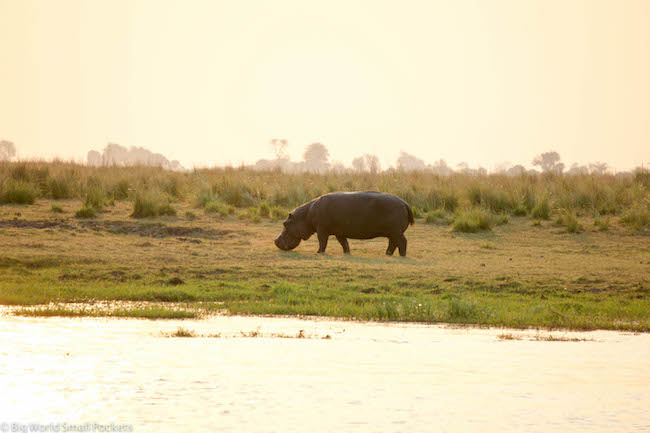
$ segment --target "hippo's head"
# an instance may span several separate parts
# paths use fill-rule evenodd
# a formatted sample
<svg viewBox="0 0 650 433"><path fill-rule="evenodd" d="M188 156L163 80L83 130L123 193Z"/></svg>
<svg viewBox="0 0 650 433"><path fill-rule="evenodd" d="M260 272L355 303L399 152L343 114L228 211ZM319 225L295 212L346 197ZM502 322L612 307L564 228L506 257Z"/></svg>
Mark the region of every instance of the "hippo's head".
<svg viewBox="0 0 650 433"><path fill-rule="evenodd" d="M298 246L302 240L306 240L313 234L313 230L311 230L305 216L302 212L294 212L289 214L288 218L283 222L284 228L280 235L275 240L275 245L279 248L286 251L292 250Z"/></svg>
<svg viewBox="0 0 650 433"><path fill-rule="evenodd" d="M280 249L286 251L292 250L300 244L301 240L300 238L295 238L287 234L286 228L274 241L276 246Z"/></svg>

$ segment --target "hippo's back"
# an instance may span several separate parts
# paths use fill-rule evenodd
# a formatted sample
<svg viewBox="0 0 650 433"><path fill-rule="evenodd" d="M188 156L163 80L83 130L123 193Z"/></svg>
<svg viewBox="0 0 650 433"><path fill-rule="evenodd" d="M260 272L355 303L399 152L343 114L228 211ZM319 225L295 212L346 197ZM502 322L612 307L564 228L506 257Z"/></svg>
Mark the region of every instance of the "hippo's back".
<svg viewBox="0 0 650 433"><path fill-rule="evenodd" d="M313 225L324 227L332 234L350 238L365 239L403 233L413 221L412 211L407 203L398 197L391 194L369 191L362 192L339 192L327 194L320 197L313 204L310 214Z"/></svg>

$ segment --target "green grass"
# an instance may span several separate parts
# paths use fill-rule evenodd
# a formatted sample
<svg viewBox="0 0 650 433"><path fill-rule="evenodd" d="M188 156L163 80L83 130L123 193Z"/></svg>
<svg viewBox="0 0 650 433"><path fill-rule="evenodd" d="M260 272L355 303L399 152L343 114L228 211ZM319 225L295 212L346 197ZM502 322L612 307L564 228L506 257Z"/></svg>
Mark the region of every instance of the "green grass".
<svg viewBox="0 0 650 433"><path fill-rule="evenodd" d="M63 213L64 211L63 207L55 203L53 203L51 207L51 212L58 213Z"/></svg>

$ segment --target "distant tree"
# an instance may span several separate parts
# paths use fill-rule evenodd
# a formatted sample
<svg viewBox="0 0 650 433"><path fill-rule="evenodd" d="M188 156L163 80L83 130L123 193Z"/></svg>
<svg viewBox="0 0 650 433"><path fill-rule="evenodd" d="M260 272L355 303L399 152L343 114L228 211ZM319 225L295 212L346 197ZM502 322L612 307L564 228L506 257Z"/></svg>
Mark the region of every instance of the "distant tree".
<svg viewBox="0 0 650 433"><path fill-rule="evenodd" d="M344 165L341 161L333 161L331 165L330 170L336 173L343 173L347 170L346 169Z"/></svg>
<svg viewBox="0 0 650 433"><path fill-rule="evenodd" d="M8 161L14 158L16 154L16 148L13 142L6 140L2 140L0 143L0 161Z"/></svg>
<svg viewBox="0 0 650 433"><path fill-rule="evenodd" d="M502 174L507 173L508 169L512 167L512 164L509 162L500 162L495 165L494 173L500 173Z"/></svg>
<svg viewBox="0 0 650 433"><path fill-rule="evenodd" d="M567 174L572 175L580 175L589 174L589 169L585 166L575 163L571 165L571 166L567 172Z"/></svg>
<svg viewBox="0 0 650 433"><path fill-rule="evenodd" d="M564 169L564 164L560 162L561 159L560 154L554 151L543 153L537 156L533 159L532 164L541 168L543 172L549 172L562 173Z"/></svg>
<svg viewBox="0 0 650 433"><path fill-rule="evenodd" d="M467 162L462 162L458 164L457 165L457 171L464 174L472 174L472 170Z"/></svg>
<svg viewBox="0 0 650 433"><path fill-rule="evenodd" d="M609 167L607 163L599 162L589 163L589 169L592 174L601 175L606 173L609 169Z"/></svg>
<svg viewBox="0 0 650 433"><path fill-rule="evenodd" d="M378 173L381 169L380 159L375 155L365 154L352 160L352 165L353 169L360 172L368 171L374 174Z"/></svg>
<svg viewBox="0 0 650 433"><path fill-rule="evenodd" d="M448 176L454 173L454 172L444 159L437 160L431 167L431 169L436 173L442 176Z"/></svg>
<svg viewBox="0 0 650 433"><path fill-rule="evenodd" d="M507 169L506 173L510 176L518 176L526 172L526 168L523 166L518 164L514 166Z"/></svg>
<svg viewBox="0 0 650 433"><path fill-rule="evenodd" d="M159 153L155 153L143 147L135 147L127 148L115 143L108 143L101 155L95 151L88 152L87 159L89 165L115 165L122 166L139 165L156 166L173 170L184 170L179 161L169 161L166 157Z"/></svg>
<svg viewBox="0 0 650 433"><path fill-rule="evenodd" d="M175 160L174 160L170 162L170 169L176 171L184 171L185 169L179 161Z"/></svg>
<svg viewBox="0 0 650 433"><path fill-rule="evenodd" d="M423 160L415 156L409 154L405 152L401 151L399 156L397 160L397 167L399 170L410 171L422 171L427 169L426 165Z"/></svg>
<svg viewBox="0 0 650 433"><path fill-rule="evenodd" d="M128 149L118 144L114 143L108 143L104 149L102 155L102 165L124 165L128 159Z"/></svg>
<svg viewBox="0 0 650 433"><path fill-rule="evenodd" d="M272 139L270 142L273 152L278 160L285 159L289 159L287 151L288 143L286 139Z"/></svg>
<svg viewBox="0 0 650 433"><path fill-rule="evenodd" d="M99 152L95 150L92 150L88 152L87 157L87 165L92 166L98 166L102 165L102 156Z"/></svg>
<svg viewBox="0 0 650 433"><path fill-rule="evenodd" d="M329 167L329 150L322 144L317 142L308 145L303 155L303 159L305 163L305 169L308 171L312 171L321 172L326 171Z"/></svg>
<svg viewBox="0 0 650 433"><path fill-rule="evenodd" d="M366 170L365 163L363 156L359 156L361 157L354 158L351 163L354 170L358 172L362 172Z"/></svg>

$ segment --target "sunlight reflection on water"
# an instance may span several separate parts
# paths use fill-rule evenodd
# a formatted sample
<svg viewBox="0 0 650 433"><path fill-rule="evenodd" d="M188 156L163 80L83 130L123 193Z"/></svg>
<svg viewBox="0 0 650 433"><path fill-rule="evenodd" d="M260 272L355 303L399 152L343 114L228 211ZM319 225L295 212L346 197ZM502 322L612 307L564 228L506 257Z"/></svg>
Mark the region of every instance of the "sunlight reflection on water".
<svg viewBox="0 0 650 433"><path fill-rule="evenodd" d="M497 339L504 332L530 337L537 331L457 329L440 326L363 324L352 322L244 317L219 317L198 321L159 321L104 319L43 319L0 317L0 402L0 422L132 423L137 431L175 431L180 424L187 431L279 432L332 431L463 431L625 431L648 431L650 427L650 336L610 332L568 333L592 341L560 342ZM222 338L166 338L161 334L175 331L180 326L203 335L220 333ZM241 338L241 331L295 336L302 329L309 338Z"/></svg>

